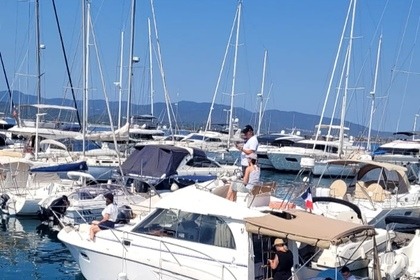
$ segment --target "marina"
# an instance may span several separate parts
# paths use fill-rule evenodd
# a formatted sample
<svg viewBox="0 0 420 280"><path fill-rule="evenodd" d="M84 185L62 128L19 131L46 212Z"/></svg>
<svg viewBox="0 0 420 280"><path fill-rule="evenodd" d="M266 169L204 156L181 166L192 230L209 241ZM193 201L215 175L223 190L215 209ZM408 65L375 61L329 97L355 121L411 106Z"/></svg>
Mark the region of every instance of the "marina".
<svg viewBox="0 0 420 280"><path fill-rule="evenodd" d="M48 225L42 224L40 220L34 217L30 218L26 217L5 217L1 224L2 228L0 236L1 240L0 263L2 270L2 275L0 278L7 279L16 279L18 274L20 279L36 279L43 280L51 279L74 280L85 280L79 268L66 247L58 240L57 236L58 232L50 229ZM279 176L276 174L268 171L263 174L264 180L276 180L280 183L294 179L294 175L287 175ZM283 194L287 191L282 190Z"/></svg>
<svg viewBox="0 0 420 280"><path fill-rule="evenodd" d="M2 240L2 255L0 265L3 269L3 273L4 279L12 279L19 273L24 276L20 279L62 279L70 279L81 280L86 279L83 275L67 247L58 239L58 231L52 229L46 224L35 218L21 217L7 217L3 215L1 236ZM262 181L274 181L278 187L273 195L280 200L294 195L293 185L300 175L292 174L283 174L273 171L264 170L262 174ZM329 186L335 179L321 179L316 184L323 186ZM300 197L294 200L298 207L305 207L305 201ZM378 246L384 242L377 236ZM87 279L95 279L91 277Z"/></svg>
<svg viewBox="0 0 420 280"><path fill-rule="evenodd" d="M0 77L0 212L0 279L231 280L420 280L420 136L417 120L420 115L418 92L418 21L420 4L415 1L320 0L316 1L241 0L221 1L115 0L97 1L39 0L28 1L2 0L0 6L0 61L5 84Z"/></svg>

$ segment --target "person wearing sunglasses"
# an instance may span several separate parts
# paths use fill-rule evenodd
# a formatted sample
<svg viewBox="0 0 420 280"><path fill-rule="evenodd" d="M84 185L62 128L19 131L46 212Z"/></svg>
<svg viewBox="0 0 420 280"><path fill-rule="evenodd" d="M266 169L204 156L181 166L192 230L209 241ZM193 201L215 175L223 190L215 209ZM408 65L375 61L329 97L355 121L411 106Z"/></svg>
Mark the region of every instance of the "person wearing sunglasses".
<svg viewBox="0 0 420 280"><path fill-rule="evenodd" d="M274 259L269 259L268 262L269 265L273 271L273 280L284 280L291 279L292 276L291 269L293 266L293 254L288 248L286 244L282 238L276 238L273 245L275 249L275 254Z"/></svg>

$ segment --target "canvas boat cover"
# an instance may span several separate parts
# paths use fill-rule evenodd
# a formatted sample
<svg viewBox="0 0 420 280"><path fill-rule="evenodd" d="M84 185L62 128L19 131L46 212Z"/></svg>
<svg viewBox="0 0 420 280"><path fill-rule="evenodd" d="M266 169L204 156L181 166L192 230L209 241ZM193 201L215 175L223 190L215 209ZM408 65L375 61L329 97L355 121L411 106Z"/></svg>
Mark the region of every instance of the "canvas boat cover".
<svg viewBox="0 0 420 280"><path fill-rule="evenodd" d="M179 147L167 145L144 145L136 148L124 162L121 167L122 170L125 175L130 175L128 174L159 178L164 174L166 178L177 174L177 169L186 155L190 154L187 149Z"/></svg>
<svg viewBox="0 0 420 280"><path fill-rule="evenodd" d="M364 176L368 173L375 174L377 176L381 175L389 177L390 173L395 173L398 178L398 189L399 187L398 193L404 193L408 192L408 189L410 185L407 175L407 168L402 166L390 163L384 162L380 162L369 160L337 160L329 160L327 164L334 165L342 165L357 164L361 167L357 173L356 178L358 180L362 180ZM375 172L375 170L379 170L382 172ZM378 177L374 178L378 180Z"/></svg>
<svg viewBox="0 0 420 280"><path fill-rule="evenodd" d="M332 245L339 245L348 241L355 237L368 236L375 236L375 230L373 226L367 225L362 225L324 217L300 210L291 210L284 213L290 213L291 219L286 219L270 214L260 217L255 217L245 218L247 231L252 233L272 236L281 238L285 238L325 249L329 248Z"/></svg>

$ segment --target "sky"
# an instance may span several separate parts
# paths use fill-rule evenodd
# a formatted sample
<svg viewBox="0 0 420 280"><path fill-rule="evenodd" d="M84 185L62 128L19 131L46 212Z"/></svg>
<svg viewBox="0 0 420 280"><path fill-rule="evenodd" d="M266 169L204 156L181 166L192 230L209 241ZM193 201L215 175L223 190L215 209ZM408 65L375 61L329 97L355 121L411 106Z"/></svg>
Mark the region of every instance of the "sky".
<svg viewBox="0 0 420 280"><path fill-rule="evenodd" d="M371 93L376 84L372 129L386 131L411 131L417 121L416 130L420 130L420 93L420 47L417 41L419 29L420 0L357 0L352 40L350 40L351 12L345 27L350 0L242 0L238 45L235 43L236 29L234 23L238 0L153 0L162 65L162 72L158 66L158 48L151 9L151 1L137 0L136 5L133 55L140 59L133 66L132 101L137 104L150 104L149 52L147 19L152 21L154 102L164 102L165 90L172 102L186 101L211 102L215 95L215 103L229 106L233 94L234 105L257 113L259 106L257 95L263 91L264 108L320 115L325 104L325 117L341 115L343 93L347 91L345 120L368 126L372 103ZM89 98L119 100L118 83L122 64L122 99L127 101L130 39L130 16L131 0L90 0L92 22L89 52ZM11 88L36 95L35 0L1 0L0 5L0 48ZM47 98L64 96L70 98L68 82L52 1L40 0L40 39L45 48L41 49L41 95ZM58 17L77 98L82 100L82 0L55 0ZM7 90L4 77L0 77L0 90ZM345 58L345 51L351 46L349 63ZM380 35L382 37L379 60L377 56ZM229 36L233 28L233 39L229 42ZM264 68L264 51L268 54ZM123 61L119 61L123 48ZM232 78L236 64L236 76ZM122 31L125 38L121 44ZM378 69L375 83L376 64Z"/></svg>

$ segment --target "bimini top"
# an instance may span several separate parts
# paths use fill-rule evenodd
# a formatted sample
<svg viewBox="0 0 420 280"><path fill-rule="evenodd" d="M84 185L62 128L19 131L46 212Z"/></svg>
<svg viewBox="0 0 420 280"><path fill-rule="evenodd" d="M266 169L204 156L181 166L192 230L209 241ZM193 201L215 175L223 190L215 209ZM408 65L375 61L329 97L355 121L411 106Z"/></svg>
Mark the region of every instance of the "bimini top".
<svg viewBox="0 0 420 280"><path fill-rule="evenodd" d="M130 174L143 176L159 178L164 174L166 178L177 174L177 169L186 155L190 154L188 150L184 148L168 145L144 145L136 148L124 162L121 167L122 171L126 176Z"/></svg>
<svg viewBox="0 0 420 280"><path fill-rule="evenodd" d="M288 218L279 217L272 214L267 214L261 217L255 217L245 218L247 231L257 234L262 234L281 238L285 238L325 249L327 249L332 245L339 245L347 242L353 238L364 236L375 236L375 230L373 226L367 225L362 225L350 222L343 221L309 213L301 210L291 210L283 213L282 215Z"/></svg>

